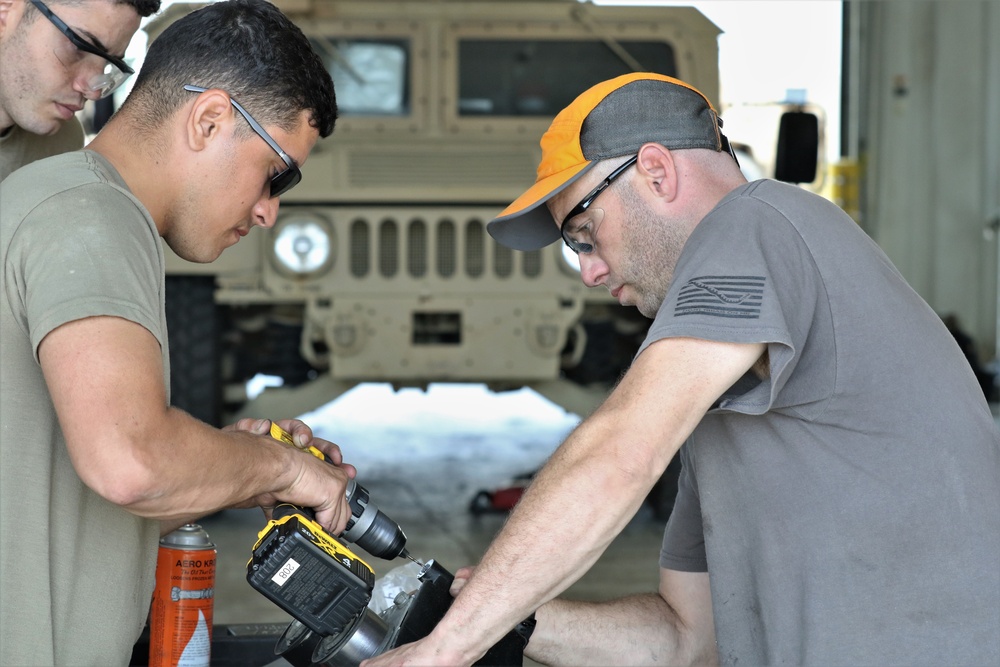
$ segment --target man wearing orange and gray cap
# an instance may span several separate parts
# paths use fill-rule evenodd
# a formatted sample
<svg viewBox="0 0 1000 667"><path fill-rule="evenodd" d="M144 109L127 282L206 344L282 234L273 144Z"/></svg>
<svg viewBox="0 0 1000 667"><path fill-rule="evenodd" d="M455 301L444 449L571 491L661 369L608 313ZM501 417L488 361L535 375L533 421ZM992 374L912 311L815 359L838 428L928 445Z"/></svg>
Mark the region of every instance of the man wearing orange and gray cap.
<svg viewBox="0 0 1000 667"><path fill-rule="evenodd" d="M797 187L768 180L747 183L729 152L716 112L701 93L672 78L636 73L597 84L559 114L543 138L537 183L487 227L497 241L519 250L537 249L560 238L579 255L583 282L606 286L619 302L636 306L654 321L635 361L607 401L569 436L538 475L439 625L426 639L375 659L370 665L470 664L509 629L537 610L526 655L545 664L637 665L700 662L734 664L999 664L1000 653L1000 433L971 371L944 325L859 227L832 203ZM683 465L678 497L663 538L659 592L592 604L554 599L589 568L640 507L644 497L679 449Z"/></svg>

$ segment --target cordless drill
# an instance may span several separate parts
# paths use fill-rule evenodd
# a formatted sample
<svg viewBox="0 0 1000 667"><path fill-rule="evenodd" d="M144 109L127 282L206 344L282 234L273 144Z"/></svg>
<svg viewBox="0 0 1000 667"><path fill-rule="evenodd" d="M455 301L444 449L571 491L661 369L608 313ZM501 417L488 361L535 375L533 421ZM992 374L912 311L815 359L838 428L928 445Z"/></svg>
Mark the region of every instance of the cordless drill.
<svg viewBox="0 0 1000 667"><path fill-rule="evenodd" d="M260 532L247 567L247 582L319 636L338 635L356 618L358 609L364 609L372 595L375 579L373 569L340 541L356 543L374 556L390 560L402 555L415 561L405 549L406 537L402 530L371 501L368 490L351 479L345 492L353 515L339 539L329 534L315 519L314 510L280 502L272 511L272 518ZM297 448L290 434L272 422L270 433L275 439ZM306 450L318 458L333 465L332 461L319 449L309 446Z"/></svg>
<svg viewBox="0 0 1000 667"><path fill-rule="evenodd" d="M416 590L398 594L391 607L378 614L368 607L374 590L375 576L372 568L314 520L313 511L289 504L280 504L273 509L271 522L260 532L247 567L247 583L291 615L294 619L278 640L274 652L295 667L350 666L395 647L426 636L449 608L452 598L448 590L454 577L432 559L422 565ZM401 555L417 562L406 551L403 531L371 502L367 489L351 480L345 491L353 514L341 539L356 543L373 555L389 560ZM494 646L477 665L521 665L526 640L514 630ZM272 423L271 436L295 447L290 435ZM321 460L331 462L320 450L309 446L308 451Z"/></svg>
<svg viewBox="0 0 1000 667"><path fill-rule="evenodd" d="M377 505L371 501L368 490L351 478L346 489L346 495L352 514L345 530L340 537L347 542L355 543L369 553L380 558L391 560L401 556L417 562L405 549L406 537L400 526L379 509ZM298 448L291 435L272 422L270 433L272 437L285 443ZM328 463L332 463L324 453L312 445L306 449L316 457ZM310 510L290 505L286 506L311 519L315 518ZM284 514L288 509L282 509Z"/></svg>

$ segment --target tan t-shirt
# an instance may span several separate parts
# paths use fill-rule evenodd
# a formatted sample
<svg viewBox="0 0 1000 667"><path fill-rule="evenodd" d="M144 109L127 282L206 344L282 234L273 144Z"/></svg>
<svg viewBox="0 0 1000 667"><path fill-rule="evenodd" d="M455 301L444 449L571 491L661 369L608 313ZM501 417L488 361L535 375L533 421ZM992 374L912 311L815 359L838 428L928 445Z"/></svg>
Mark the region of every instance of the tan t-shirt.
<svg viewBox="0 0 1000 667"><path fill-rule="evenodd" d="M157 338L162 350L165 386L169 391L169 364L164 303L164 258L155 223L108 162L92 151L81 150L33 162L0 183L0 252L4 258L0 284L0 665L125 665L146 618L153 586L159 525L156 521L143 519L102 498L83 483L75 471L37 359L38 346L47 333L65 323L91 316L117 316L141 324ZM100 438L103 424L93 423L93 435Z"/></svg>
<svg viewBox="0 0 1000 667"><path fill-rule="evenodd" d="M84 144L84 131L78 120L74 117L64 124L56 134L43 136L30 133L16 126L12 127L6 134L0 137L0 182L18 168L37 160L82 148Z"/></svg>

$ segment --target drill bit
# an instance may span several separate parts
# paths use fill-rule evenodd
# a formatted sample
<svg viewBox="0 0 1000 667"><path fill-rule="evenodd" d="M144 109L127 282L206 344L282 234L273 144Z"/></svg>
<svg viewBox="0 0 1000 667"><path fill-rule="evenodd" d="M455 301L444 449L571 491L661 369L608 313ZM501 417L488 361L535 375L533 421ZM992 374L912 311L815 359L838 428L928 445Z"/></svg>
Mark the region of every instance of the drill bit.
<svg viewBox="0 0 1000 667"><path fill-rule="evenodd" d="M401 551L399 555L408 559L422 567L426 564L416 559L404 548Z"/></svg>

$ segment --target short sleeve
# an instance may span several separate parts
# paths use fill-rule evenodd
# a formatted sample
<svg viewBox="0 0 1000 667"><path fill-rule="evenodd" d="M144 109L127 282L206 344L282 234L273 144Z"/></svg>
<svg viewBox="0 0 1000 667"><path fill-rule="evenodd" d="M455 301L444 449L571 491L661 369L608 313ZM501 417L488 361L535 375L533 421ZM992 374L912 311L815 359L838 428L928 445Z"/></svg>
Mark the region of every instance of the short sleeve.
<svg viewBox="0 0 1000 667"><path fill-rule="evenodd" d="M830 394L836 376L832 355L825 359L816 354L808 386L796 386L792 392L784 391L810 340L833 340L823 284L810 252L795 226L781 213L765 202L745 194L725 198L694 230L680 255L671 286L639 352L656 340L673 337L689 337L733 343L766 343L769 355L770 377L741 395L725 396L719 407L751 414L762 414L771 409L812 402Z"/></svg>
<svg viewBox="0 0 1000 667"><path fill-rule="evenodd" d="M47 334L62 324L87 317L107 315L121 317L140 324L154 334L162 347L166 342L159 314L162 256L158 238L148 218L129 197L115 189L99 184L89 184L62 192L45 200L25 217L12 238L5 267L8 296L20 327L30 339L36 358L38 345Z"/></svg>

